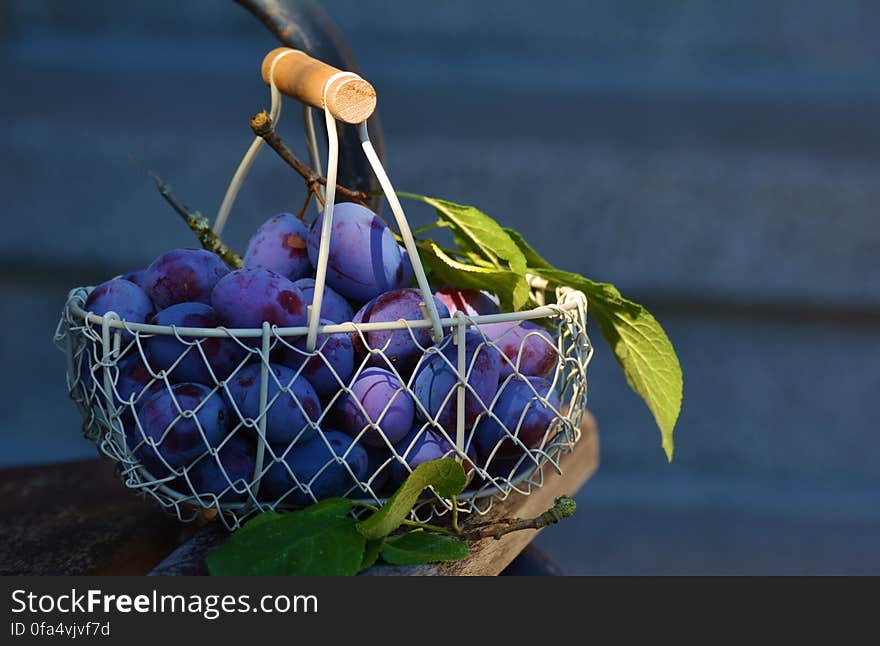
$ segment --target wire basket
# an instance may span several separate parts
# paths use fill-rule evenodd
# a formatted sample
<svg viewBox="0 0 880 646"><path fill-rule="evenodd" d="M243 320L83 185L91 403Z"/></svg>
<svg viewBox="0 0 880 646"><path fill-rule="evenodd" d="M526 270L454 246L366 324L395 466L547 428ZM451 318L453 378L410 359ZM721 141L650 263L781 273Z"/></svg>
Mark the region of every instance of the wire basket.
<svg viewBox="0 0 880 646"><path fill-rule="evenodd" d="M369 505L381 505L418 462L446 455L459 459L469 476L468 488L453 502L428 491L413 510L414 518L424 521L453 509L480 514L515 491L526 495L542 484L546 468L559 472L559 459L578 442L587 393L586 371L593 352L586 330L586 299L581 292L562 287L549 294L540 278L528 277L537 308L519 312L472 316L459 312L444 319L437 308L401 205L369 141L365 122L358 125L363 147L388 200L413 267L424 318L388 322L320 324L334 205L338 150L335 119L326 106L326 89L342 72L326 82L324 107L329 145L323 227L316 271L314 296L306 327L281 328L265 323L257 329L189 328L122 321L113 311L100 316L84 310L90 287L74 288L69 294L55 338L67 355L67 386L82 415L84 436L98 445L99 451L116 462L123 483L188 522L213 509L230 530L239 527L248 517L266 510L299 508L329 495L343 495ZM356 389L378 367L388 399L381 409L366 410ZM332 353L341 338L358 350L351 375L343 378L334 368ZM158 370L151 360L151 346L160 341L177 349L177 359L168 367ZM331 385L318 400L310 396L309 377L318 369ZM401 410L411 408L412 425L403 437L389 432ZM388 348L403 342L414 352L414 365L401 366ZM419 377L432 369L444 377L432 383L428 404ZM235 361L221 372L214 358L220 344ZM259 396L244 402L236 389L245 379ZM280 108L273 76L269 74L276 121ZM335 430L342 415L348 422L344 433ZM535 368L534 356L544 357ZM178 374L190 375L183 384Z"/></svg>

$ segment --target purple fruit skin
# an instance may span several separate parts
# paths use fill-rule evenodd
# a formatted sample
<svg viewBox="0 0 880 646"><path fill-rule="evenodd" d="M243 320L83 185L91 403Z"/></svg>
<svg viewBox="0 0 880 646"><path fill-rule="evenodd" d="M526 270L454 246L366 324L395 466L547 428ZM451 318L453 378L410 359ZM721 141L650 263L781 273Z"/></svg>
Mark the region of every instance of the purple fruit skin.
<svg viewBox="0 0 880 646"><path fill-rule="evenodd" d="M145 291L137 285L127 280L117 278L100 284L90 293L85 302L84 309L97 315L101 316L110 311L115 312L121 320L133 323L142 323L153 313L153 305Z"/></svg>
<svg viewBox="0 0 880 646"><path fill-rule="evenodd" d="M294 344L297 350L283 348L279 359L280 363L296 371L304 363L306 364L301 373L321 397L328 397L336 393L346 384L354 369L354 351L349 335L344 333L317 335L315 349L321 353L312 357L305 356L307 340L305 336L298 338ZM331 325L331 321L321 319L321 325ZM331 365L337 376L336 377L330 367Z"/></svg>
<svg viewBox="0 0 880 646"><path fill-rule="evenodd" d="M384 354L401 374L405 374L412 370L423 353L422 349L433 345L430 328L413 328L411 332L405 329L392 331L373 331L362 334L371 350L385 348ZM415 288L405 288L383 293L363 306L354 317L354 323L387 322L402 320L417 321L424 320L424 316L419 305L424 299L420 290ZM360 334L351 333L356 352L366 352ZM435 298L439 316L448 319L449 313L445 305ZM371 365L386 366L386 361L379 356L375 356L370 359Z"/></svg>
<svg viewBox="0 0 880 646"><path fill-rule="evenodd" d="M297 217L289 213L282 213L273 217L260 226L250 240L243 261L244 268L260 268L269 269L293 281L308 275L311 270L307 249L308 228Z"/></svg>
<svg viewBox="0 0 880 646"><path fill-rule="evenodd" d="M338 324L352 321L354 315L354 311L346 299L330 288L329 286L325 285L320 317L322 321L325 319ZM293 283L301 290L306 304L310 306L313 302L315 284L315 280L312 278L301 278Z"/></svg>
<svg viewBox="0 0 880 646"><path fill-rule="evenodd" d="M166 388L163 382L154 379L139 353L124 358L117 363L118 375L115 388L118 400L122 403L129 402L133 397L135 407L139 409L152 396Z"/></svg>
<svg viewBox="0 0 880 646"><path fill-rule="evenodd" d="M217 380L224 381L244 359L248 351L232 339L210 337L202 339L199 343L210 365L210 371L197 347L192 347L170 373L170 379L175 382L195 382L213 386L216 380L211 376L211 369ZM221 322L211 306L201 303L179 303L157 313L151 317L150 322L155 325L184 327L211 328L221 326ZM151 366L155 371L168 370L190 344L182 342L172 335L154 335L146 340L145 344L151 360ZM198 340L194 337L182 337L188 342Z"/></svg>
<svg viewBox="0 0 880 646"><path fill-rule="evenodd" d="M401 245L400 250L402 261L403 270L402 275L397 285L398 288L402 288L412 286L415 278L414 269L408 252L405 247Z"/></svg>
<svg viewBox="0 0 880 646"><path fill-rule="evenodd" d="M211 447L219 446L229 429L230 414L221 396L201 384L185 383L172 386L170 390L163 390L146 401L137 414L146 437L156 443L156 451L163 457L170 467L174 469L187 466ZM144 444L138 452L146 467L154 472L153 465L162 465L152 447ZM181 411L194 410L201 405L194 417L179 416L178 405ZM208 446L202 438L196 419L201 426ZM165 433L171 423L172 427Z"/></svg>
<svg viewBox="0 0 880 646"><path fill-rule="evenodd" d="M228 439L216 456L206 455L193 465L189 472L193 491L199 495L217 495L220 502L233 502L242 501L247 498L247 487L253 480L255 465L255 446L244 438L237 436Z"/></svg>
<svg viewBox="0 0 880 646"><path fill-rule="evenodd" d="M386 489L395 463L389 461L391 454L387 447L377 447L366 445L364 447L367 453L368 459L368 467L366 475L363 480L368 481L373 493L381 495L387 493Z"/></svg>
<svg viewBox="0 0 880 646"><path fill-rule="evenodd" d="M203 249L184 248L172 250L160 256L146 269L143 279L143 285L157 309L161 310L178 303L187 302L201 302L207 304L211 304L211 292L219 280L229 273L229 269L217 255Z"/></svg>
<svg viewBox="0 0 880 646"><path fill-rule="evenodd" d="M447 457L455 457L455 447L442 434L426 429L416 438L421 428L415 428L402 440L396 444L395 450L404 460L409 467L407 470L399 461L393 462L392 475L392 483L398 487L406 478L410 472L422 463ZM471 464L464 460L463 465L467 474L470 475L477 460L477 455L473 446L466 443L466 452Z"/></svg>
<svg viewBox="0 0 880 646"><path fill-rule="evenodd" d="M329 450L323 438L317 437L305 443L294 447L284 456L283 461L274 463L262 476L260 492L263 499L275 501L282 497L285 503L301 506L308 505L313 502L310 496L298 489L286 494L296 484L288 471L288 466L301 485L310 484L312 493L317 500L343 495L356 484L345 465L335 462L328 466L316 477L317 473L336 456L341 457L348 451L345 461L358 481L364 481L368 475L369 461L366 450L360 445L351 446L353 440L349 436L334 430L325 430L324 435L330 445Z"/></svg>
<svg viewBox="0 0 880 646"><path fill-rule="evenodd" d="M268 374L268 397L267 402L271 402L266 419L266 439L276 447L284 448L304 432L303 438L311 435L315 430L307 428L309 421L317 421L321 415L322 408L317 394L307 380L301 375L295 378L295 372L288 367L270 363L271 369L278 381ZM230 411L236 418L235 407L244 418L255 419L259 416L261 364L250 364L238 371L227 383ZM278 382L285 388L289 388L289 392L281 392ZM256 436L256 427L247 429ZM273 401L277 393L278 397Z"/></svg>
<svg viewBox="0 0 880 646"><path fill-rule="evenodd" d="M454 368L457 364L457 347L449 336L438 346L443 354L428 354L418 368L412 386L414 394L428 412L432 419L450 434L456 433L457 413L457 391L458 377ZM469 373L467 383L475 392L467 391L465 401L465 424L470 426L482 412L490 407L497 390L501 366L500 356L495 349L487 345L479 333L469 330L465 337L467 369ZM452 365L446 363L444 356Z"/></svg>
<svg viewBox="0 0 880 646"><path fill-rule="evenodd" d="M486 293L475 290L463 289L447 286L435 292L436 298L446 305L452 317L459 311L470 317L481 315L487 315L500 313L500 309L496 302Z"/></svg>
<svg viewBox="0 0 880 646"><path fill-rule="evenodd" d="M352 203L341 203L335 205L327 268L326 281L332 288L344 296L357 302L363 303L383 292L401 286L405 273L399 247L391 231L374 213L365 207ZM319 248L323 218L323 214L313 222L308 241L308 253L312 265L317 269Z"/></svg>
<svg viewBox="0 0 880 646"><path fill-rule="evenodd" d="M558 397L547 380L539 377L514 378L506 382L493 408L503 427L494 419L485 416L477 425L475 436L481 457L485 459L500 445L494 457L503 459L519 457L523 449L509 438L508 431L513 434L519 425L517 436L519 440L529 448L535 448L543 441L550 425L555 419L554 407L558 411L560 406ZM536 392L546 397L552 408L546 406L537 400L526 380L533 386ZM528 409L520 424L520 418L528 405Z"/></svg>
<svg viewBox="0 0 880 646"><path fill-rule="evenodd" d="M259 328L265 322L281 327L294 327L307 325L307 312L302 293L292 282L275 272L265 269L239 269L228 274L218 281L211 295L211 304L223 323L229 328Z"/></svg>
<svg viewBox="0 0 880 646"><path fill-rule="evenodd" d="M410 430L414 417L414 405L409 393L402 389L404 387L394 374L386 370L376 367L364 369L351 385L351 394L345 394L337 412L339 429L355 437L371 422L378 424L388 441L393 444L403 438ZM360 440L365 444L379 447L388 445L381 435L376 429L369 428ZM358 406L358 401L367 413L366 418Z"/></svg>
<svg viewBox="0 0 880 646"><path fill-rule="evenodd" d="M145 275L146 269L140 269L129 272L120 277L125 280L127 280L143 288L143 280Z"/></svg>
<svg viewBox="0 0 880 646"><path fill-rule="evenodd" d="M505 378L513 373L519 354L519 374L525 376L548 377L557 366L558 355L555 342L549 332L529 320L516 323L507 322L480 325L480 329L487 337L496 343L499 349L510 361L501 360L501 379Z"/></svg>

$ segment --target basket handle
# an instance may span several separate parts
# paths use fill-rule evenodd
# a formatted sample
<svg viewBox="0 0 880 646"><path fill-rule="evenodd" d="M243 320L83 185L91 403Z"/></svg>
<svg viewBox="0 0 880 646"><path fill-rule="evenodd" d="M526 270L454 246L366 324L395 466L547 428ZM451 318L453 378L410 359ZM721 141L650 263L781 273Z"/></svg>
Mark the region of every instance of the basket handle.
<svg viewBox="0 0 880 646"><path fill-rule="evenodd" d="M357 75L342 75L340 70L308 55L301 51L282 47L270 51L264 58L261 68L262 76L268 86L272 82L272 66L274 61L274 82L280 92L305 104L320 109L326 108L334 119L350 124L359 124L369 118L375 110L377 101L376 91L371 84ZM296 50L297 55L278 58L281 53Z"/></svg>
<svg viewBox="0 0 880 646"><path fill-rule="evenodd" d="M309 308L307 342L307 351L315 350L326 276L336 191L339 148L336 122L330 107L329 93L342 82L356 80L361 78L352 72L334 71L324 82L322 97L328 140L328 159L326 195L312 304ZM376 176L393 212L411 262L416 279L423 296L425 318L432 322L432 337L436 344L444 337L440 316L403 209L369 137L366 121L358 122L358 132L364 152ZM284 48L269 54L275 57L282 55ZM277 76L278 61L275 71Z"/></svg>

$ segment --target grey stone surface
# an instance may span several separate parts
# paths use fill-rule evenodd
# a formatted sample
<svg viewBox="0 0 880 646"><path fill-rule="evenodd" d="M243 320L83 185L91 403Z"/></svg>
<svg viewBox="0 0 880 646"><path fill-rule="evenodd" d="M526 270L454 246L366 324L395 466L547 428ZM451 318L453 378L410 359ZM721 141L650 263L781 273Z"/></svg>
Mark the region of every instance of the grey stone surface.
<svg viewBox="0 0 880 646"><path fill-rule="evenodd" d="M880 86L880 10L864 2L609 2L475 3L458 0L438 4L337 0L325 4L344 29L368 76L378 88L392 178L398 187L475 204L523 232L539 251L559 265L611 282L652 306L678 348L685 371L685 405L677 432L676 462L666 466L650 415L631 393L601 340L591 374L591 405L602 429L602 470L582 494L576 529L553 528L539 540L567 570L581 572L876 572L878 469L880 454L874 402L880 389L880 231L877 226ZM51 332L67 289L147 264L161 251L193 242L128 156L163 175L186 202L212 214L249 139L246 119L269 102L256 65L273 43L254 20L230 3L16 1L0 6L0 189L4 227L0 240L0 313L15 332L0 336L5 369L0 393L0 465L36 463L95 454L78 433L78 416L63 391L63 356L51 347ZM227 239L240 248L255 225L274 212L299 206L302 184L268 153L257 163L233 215ZM295 109L288 108L281 129L296 147L300 141ZM413 208L416 223L431 215Z"/></svg>

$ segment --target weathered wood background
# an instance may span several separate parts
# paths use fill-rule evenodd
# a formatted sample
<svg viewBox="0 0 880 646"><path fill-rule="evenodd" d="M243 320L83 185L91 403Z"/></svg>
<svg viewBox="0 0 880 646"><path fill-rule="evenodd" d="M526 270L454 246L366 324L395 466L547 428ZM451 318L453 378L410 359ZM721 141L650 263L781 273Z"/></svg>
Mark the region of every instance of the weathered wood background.
<svg viewBox="0 0 880 646"><path fill-rule="evenodd" d="M572 572L880 572L880 482L876 398L880 390L880 125L880 6L853 0L818 2L574 2L424 3L336 0L324 3L346 32L379 96L392 176L399 187L476 204L520 230L553 262L616 284L654 309L678 347L686 372L686 396L674 466L665 465L649 414L630 393L601 342L592 371L591 406L603 431L602 470L581 493L578 518L563 530L545 532L538 542ZM146 264L162 249L193 242L127 157L160 172L190 204L212 213L249 138L247 119L269 101L258 72L261 56L274 45L258 23L232 3L12 0L0 4L0 192L4 227L0 240L3 381L0 385L0 464L29 464L91 455L63 389L63 357L49 345L55 318L68 288ZM229 241L243 247L248 231L268 215L299 205L301 185L270 155L260 159L233 215ZM282 127L296 140L295 110L288 110Z"/></svg>

